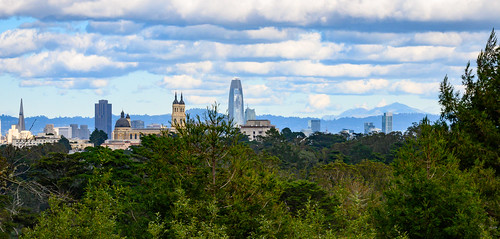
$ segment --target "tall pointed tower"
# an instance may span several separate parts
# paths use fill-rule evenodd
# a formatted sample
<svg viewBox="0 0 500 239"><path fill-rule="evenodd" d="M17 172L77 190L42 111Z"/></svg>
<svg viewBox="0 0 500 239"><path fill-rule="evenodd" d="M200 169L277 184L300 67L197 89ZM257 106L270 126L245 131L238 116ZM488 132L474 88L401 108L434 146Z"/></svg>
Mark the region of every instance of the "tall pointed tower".
<svg viewBox="0 0 500 239"><path fill-rule="evenodd" d="M245 124L244 110L244 106L242 86L241 82L238 78L234 78L231 82L229 94L228 108L229 118L233 120L233 121L236 126L240 126Z"/></svg>
<svg viewBox="0 0 500 239"><path fill-rule="evenodd" d="M183 96L181 92L180 102L179 100L178 102L177 96L177 92L175 92L175 98L172 105L172 114L171 127L173 128L177 125L178 125L184 128L186 119L185 110L185 104L183 100Z"/></svg>
<svg viewBox="0 0 500 239"><path fill-rule="evenodd" d="M23 131L26 130L25 127L25 122L23 108L23 102L21 97L20 109L19 116L19 120L17 126L17 127L19 131Z"/></svg>

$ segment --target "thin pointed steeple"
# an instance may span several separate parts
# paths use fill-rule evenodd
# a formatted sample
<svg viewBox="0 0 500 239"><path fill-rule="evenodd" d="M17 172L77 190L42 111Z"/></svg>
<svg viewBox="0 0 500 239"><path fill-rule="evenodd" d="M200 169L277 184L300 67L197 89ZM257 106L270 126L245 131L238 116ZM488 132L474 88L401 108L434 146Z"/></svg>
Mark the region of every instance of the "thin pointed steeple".
<svg viewBox="0 0 500 239"><path fill-rule="evenodd" d="M177 92L175 92L175 98L173 104L179 104L178 100L177 99Z"/></svg>
<svg viewBox="0 0 500 239"><path fill-rule="evenodd" d="M183 95L181 91L181 96L179 104L185 105L183 104L185 104L183 100Z"/></svg>
<svg viewBox="0 0 500 239"><path fill-rule="evenodd" d="M20 107L19 118L18 124L17 126L19 131L21 131L25 130L25 123L23 107L23 102L21 97L21 99Z"/></svg>

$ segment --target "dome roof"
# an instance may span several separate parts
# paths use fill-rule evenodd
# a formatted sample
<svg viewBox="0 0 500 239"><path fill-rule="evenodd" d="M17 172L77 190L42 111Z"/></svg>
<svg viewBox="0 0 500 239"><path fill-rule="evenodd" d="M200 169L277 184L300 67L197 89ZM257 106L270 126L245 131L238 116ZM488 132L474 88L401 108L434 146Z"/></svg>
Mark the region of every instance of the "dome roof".
<svg viewBox="0 0 500 239"><path fill-rule="evenodd" d="M122 110L121 117L121 118L116 121L115 128L124 127L131 127L130 122L125 118L124 113Z"/></svg>

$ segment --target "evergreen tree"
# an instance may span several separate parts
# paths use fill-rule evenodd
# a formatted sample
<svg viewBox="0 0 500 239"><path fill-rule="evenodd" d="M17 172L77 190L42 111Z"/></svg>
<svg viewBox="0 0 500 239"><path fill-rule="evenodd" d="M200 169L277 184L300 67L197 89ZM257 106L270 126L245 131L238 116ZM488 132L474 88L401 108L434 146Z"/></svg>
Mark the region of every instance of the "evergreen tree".
<svg viewBox="0 0 500 239"><path fill-rule="evenodd" d="M108 135L102 130L95 129L90 136L90 142L94 144L94 146L99 146L105 142L108 138Z"/></svg>

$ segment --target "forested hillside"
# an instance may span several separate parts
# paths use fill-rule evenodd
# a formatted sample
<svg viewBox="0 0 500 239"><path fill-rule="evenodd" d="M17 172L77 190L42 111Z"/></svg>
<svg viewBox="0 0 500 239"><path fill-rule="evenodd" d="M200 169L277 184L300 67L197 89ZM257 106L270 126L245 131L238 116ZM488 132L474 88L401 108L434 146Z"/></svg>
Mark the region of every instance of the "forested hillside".
<svg viewBox="0 0 500 239"><path fill-rule="evenodd" d="M0 237L47 238L415 238L500 238L498 226L500 218L500 88L500 50L493 32L485 48L478 57L475 75L467 65L463 78L465 92L457 94L446 77L441 84L440 103L442 107L441 120L432 124L426 117L408 129L407 133L376 134L348 140L346 135L318 133L308 137L287 128L271 132L259 141L249 141L214 107L207 110L204 117L189 118L185 128L179 128L178 133L142 137L142 145L128 150L113 151L101 147L87 148L86 152L69 154L63 143L20 149L7 146L0 148Z"/></svg>

